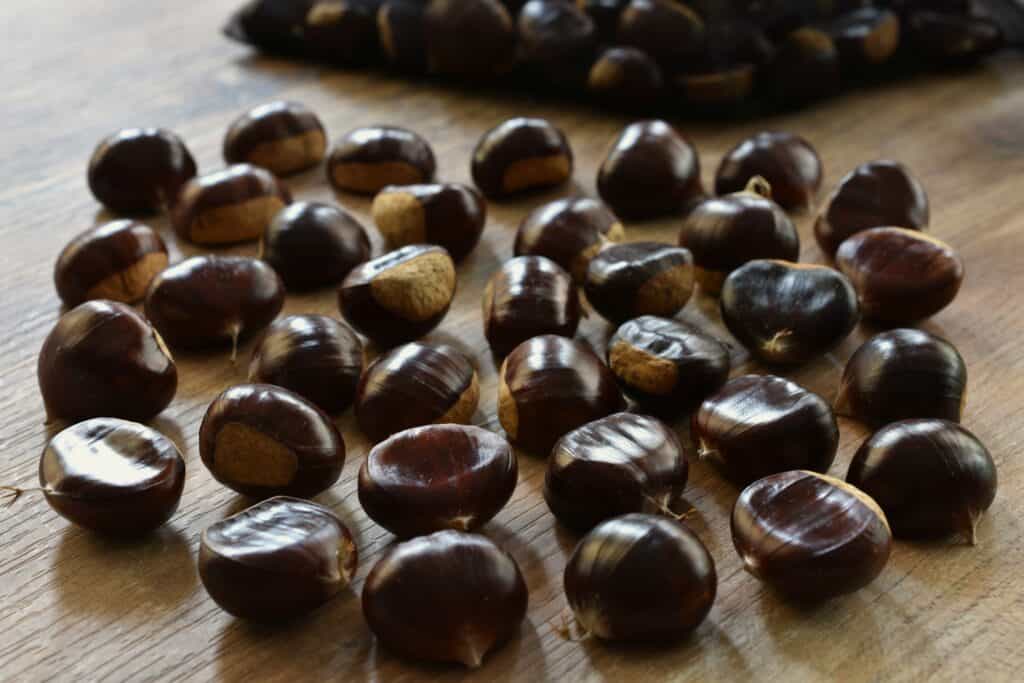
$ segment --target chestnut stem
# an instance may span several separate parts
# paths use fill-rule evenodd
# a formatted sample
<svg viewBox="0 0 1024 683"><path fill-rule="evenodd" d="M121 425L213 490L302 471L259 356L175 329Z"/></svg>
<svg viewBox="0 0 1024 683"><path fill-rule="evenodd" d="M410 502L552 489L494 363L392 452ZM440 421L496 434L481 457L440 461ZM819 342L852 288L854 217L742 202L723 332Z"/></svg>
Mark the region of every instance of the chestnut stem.
<svg viewBox="0 0 1024 683"><path fill-rule="evenodd" d="M645 499L649 502L663 515L673 519L678 522L682 522L697 513L696 508L692 506L684 512L678 513L671 509L665 502L645 494Z"/></svg>
<svg viewBox="0 0 1024 683"><path fill-rule="evenodd" d="M770 183L762 176L756 175L750 178L743 191L744 194L749 194L768 199L772 199L772 189Z"/></svg>
<svg viewBox="0 0 1024 683"><path fill-rule="evenodd" d="M230 359L231 364L235 365L237 360L238 342L241 329L241 325L235 324L232 328L231 332L232 336L232 351Z"/></svg>
<svg viewBox="0 0 1024 683"><path fill-rule="evenodd" d="M18 501L23 494L31 492L40 492L45 493L49 490L39 487L21 488L12 486L0 485L0 497L9 496L10 500L4 505L4 508L10 508Z"/></svg>

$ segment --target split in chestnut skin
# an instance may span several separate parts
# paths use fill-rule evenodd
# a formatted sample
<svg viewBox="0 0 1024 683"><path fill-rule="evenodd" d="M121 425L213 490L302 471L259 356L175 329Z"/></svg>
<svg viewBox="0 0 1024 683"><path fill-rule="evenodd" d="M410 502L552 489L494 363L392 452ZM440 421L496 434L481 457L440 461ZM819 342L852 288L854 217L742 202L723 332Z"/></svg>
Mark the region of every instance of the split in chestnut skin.
<svg viewBox="0 0 1024 683"><path fill-rule="evenodd" d="M690 299L694 286L693 258L688 249L655 242L631 242L608 246L591 259L583 286L588 301L600 315L614 325L641 315L672 317L682 309Z"/></svg>
<svg viewBox="0 0 1024 683"><path fill-rule="evenodd" d="M318 164L324 159L327 143L326 131L316 114L304 105L296 102L276 101L255 107L236 119L229 127L223 143L223 157L228 164L246 163L265 168L278 176L286 176L306 170Z"/></svg>
<svg viewBox="0 0 1024 683"><path fill-rule="evenodd" d="M478 142L472 154L471 174L477 187L488 199L501 199L519 194L559 186L570 179L573 169L573 155L566 136L561 130L545 119L519 117L508 119L485 133Z"/></svg>
<svg viewBox="0 0 1024 683"><path fill-rule="evenodd" d="M122 130L106 138L95 148L88 165L88 184L95 198L115 213L131 215L153 214L173 206L182 187L196 175L197 167L191 154L180 138L170 131L150 128Z"/></svg>
<svg viewBox="0 0 1024 683"><path fill-rule="evenodd" d="M573 197L555 200L541 205L527 214L518 226L514 247L515 256L535 255L549 258L570 273L578 284L583 282L589 263L593 256L608 244L622 241L625 237L623 225L601 201L584 197Z"/></svg>
<svg viewBox="0 0 1024 683"><path fill-rule="evenodd" d="M436 161L430 145L420 135L406 129L390 126L373 126L355 129L345 134L333 147L327 160L327 175L329 181L336 191L372 195L388 185L404 185L431 182L436 169Z"/></svg>
<svg viewBox="0 0 1024 683"><path fill-rule="evenodd" d="M764 131L742 141L730 150L722 160L716 173L715 184L715 194L724 195L739 192L745 189L751 178L759 176L765 179L771 188L771 199L784 209L797 209L811 205L822 183L823 169L821 160L813 146L804 138L787 132L773 131Z"/></svg>
<svg viewBox="0 0 1024 683"><path fill-rule="evenodd" d="M393 249L412 244L423 243L436 244L446 249L454 261L458 262L468 256L478 243L486 223L486 205L480 194L469 186L457 183L436 183L385 187L375 196L372 206L373 220L388 246Z"/></svg>

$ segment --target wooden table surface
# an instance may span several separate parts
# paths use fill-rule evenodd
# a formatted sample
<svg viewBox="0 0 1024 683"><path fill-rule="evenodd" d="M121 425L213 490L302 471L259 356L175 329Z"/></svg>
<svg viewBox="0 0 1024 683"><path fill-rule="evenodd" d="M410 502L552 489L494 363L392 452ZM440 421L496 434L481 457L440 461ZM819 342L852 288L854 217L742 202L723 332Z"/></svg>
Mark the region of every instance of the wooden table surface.
<svg viewBox="0 0 1024 683"><path fill-rule="evenodd" d="M365 517L355 497L355 476L368 446L348 412L339 421L350 450L340 483L316 499L339 513L355 532L362 561L354 586L308 618L276 629L242 624L217 608L199 584L195 564L199 535L209 524L245 506L245 501L216 483L201 465L196 448L198 425L209 401L222 389L244 379L245 361L233 367L225 354L178 356L180 384L176 400L153 425L179 443L189 470L181 508L169 524L139 544L110 543L74 527L52 512L39 495L27 495L0 517L0 680L67 680L497 680L1020 680L1024 657L1024 458L1020 452L1024 435L1024 314L1018 300L1024 279L1024 59L1008 54L968 76L941 76L841 98L806 112L766 121L727 125L678 123L699 147L707 179L730 144L763 127L791 129L811 139L824 158L827 188L861 161L887 156L904 161L920 176L931 197L934 233L959 248L967 267L966 283L954 304L923 326L956 343L970 367L970 391L964 423L988 445L999 467L1000 490L972 548L956 541L927 544L897 543L886 571L867 589L809 611L786 605L743 571L729 538L728 517L738 491L702 462L693 463L687 497L698 513L687 521L713 554L719 574L718 596L709 618L689 640L667 649L619 648L563 640L551 626L566 610L560 577L574 538L557 527L540 494L544 462L522 455L519 485L509 505L483 531L514 555L528 580L531 606L517 638L489 657L479 672L404 663L376 644L362 619L359 597L365 575L393 538ZM3 125L0 129L0 316L0 483L31 487L48 433L35 378L36 353L61 310L50 276L57 253L70 236L106 218L85 187L85 164L96 141L120 127L160 125L183 135L204 172L220 168L220 142L227 123L248 107L276 98L298 99L319 112L332 136L362 124L391 123L415 129L433 143L444 180L468 181L469 154L479 134L509 115L547 116L568 133L578 160L573 188L491 207L483 243L460 269L455 306L431 339L456 341L480 363L482 398L475 422L497 430L495 372L483 339L478 304L483 282L511 254L514 229L528 208L569 191L591 195L603 148L627 119L563 105L437 89L387 77L343 73L263 59L221 38L218 27L236 1L6 0L0 8L7 57L0 75ZM860 329L836 351L792 373L794 379L829 398L834 394L843 364L865 335ZM320 169L288 181L300 199L338 200L370 224L366 199L332 195ZM335 294L289 297L285 311L336 314ZM713 302L698 296L680 315L725 335ZM864 430L841 420L842 446L832 473L842 476ZM630 237L674 241L677 225L672 220L628 227ZM579 333L601 351L610 328L592 316ZM800 217L804 261L820 261L806 215ZM197 251L176 241L162 218L154 221L178 256ZM757 369L737 347L734 374ZM254 244L233 251L255 255Z"/></svg>

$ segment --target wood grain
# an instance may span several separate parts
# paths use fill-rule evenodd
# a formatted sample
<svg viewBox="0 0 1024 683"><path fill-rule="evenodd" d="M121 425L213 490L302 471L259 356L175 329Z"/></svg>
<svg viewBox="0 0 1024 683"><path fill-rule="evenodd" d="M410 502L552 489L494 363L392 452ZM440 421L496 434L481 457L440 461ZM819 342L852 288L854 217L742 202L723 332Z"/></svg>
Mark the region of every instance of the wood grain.
<svg viewBox="0 0 1024 683"><path fill-rule="evenodd" d="M707 181L722 154L738 139L762 127L791 129L813 140L825 159L828 187L857 163L880 156L901 159L919 174L931 196L934 232L962 251L968 280L955 304L924 326L956 343L970 367L970 396L964 423L990 447L1000 469L1001 489L973 548L957 543L897 544L889 566L873 586L809 612L788 606L742 571L728 535L728 514L738 492L704 464L694 463L687 497L699 513L688 522L707 544L718 565L719 591L711 616L689 640L667 649L619 648L562 640L550 625L566 611L560 576L575 539L556 526L539 493L544 462L523 455L517 493L485 532L516 556L529 582L531 608L519 635L475 672L405 663L376 645L361 616L358 596L366 573L392 538L363 515L354 494L356 473L367 448L349 413L340 420L350 451L340 484L317 499L338 511L356 532L362 562L354 588L305 620L273 629L239 623L215 607L198 582L194 559L201 530L246 503L209 477L196 452L198 424L212 396L244 376L245 362L233 368L226 355L179 355L181 385L175 403L153 423L182 446L189 468L182 508L169 525L142 543L118 544L95 538L59 518L35 495L0 513L0 678L12 681L59 680L520 680L1018 680L1024 660L1024 459L1020 454L1024 431L1024 312L1016 300L1024 285L1024 61L1009 54L972 74L928 78L903 86L853 94L801 113L758 123L679 125L699 146ZM31 487L47 435L34 370L37 351L60 311L50 275L59 249L73 235L105 217L86 189L84 166L100 137L123 126L162 125L184 135L204 172L219 168L221 138L229 122L247 107L278 97L301 100L318 112L334 138L358 124L387 123L414 128L434 144L443 180L468 181L469 155L478 135L508 115L547 116L568 133L577 157L574 192L590 194L604 148L626 120L560 104L436 88L379 75L349 74L262 59L222 39L216 29L237 0L131 2L127 0L8 0L0 7L7 57L0 78L4 99L0 162L0 315L6 330L0 337L0 483ZM556 192L492 206L483 242L460 269L456 305L431 339L452 341L474 354L481 366L482 403L475 422L497 430L495 374L482 335L478 304L484 280L511 252L514 227L530 208L563 193ZM868 331L861 329L835 352L791 374L794 379L828 397L834 395L842 365ZM288 182L300 199L340 200L370 225L368 200L332 195L320 168ZM289 299L285 311L336 314L335 295L331 291ZM698 297L681 316L724 334L713 301ZM628 226L630 238L675 241L675 220ZM843 421L841 454L831 473L841 476L865 431ZM592 316L580 333L601 351L611 329ZM800 218L804 260L820 261L805 215ZM178 256L192 254L161 219L154 222ZM756 369L737 346L735 372ZM255 254L254 244L235 251Z"/></svg>

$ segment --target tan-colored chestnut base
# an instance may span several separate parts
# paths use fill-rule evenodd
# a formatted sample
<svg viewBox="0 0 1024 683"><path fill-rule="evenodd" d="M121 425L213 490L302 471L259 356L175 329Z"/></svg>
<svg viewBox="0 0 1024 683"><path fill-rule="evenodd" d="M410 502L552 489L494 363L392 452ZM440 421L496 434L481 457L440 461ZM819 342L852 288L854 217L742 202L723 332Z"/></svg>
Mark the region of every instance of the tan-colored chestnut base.
<svg viewBox="0 0 1024 683"><path fill-rule="evenodd" d="M657 274L642 285L637 292L635 302L635 312L639 315L655 315L667 317L672 317L685 305L692 295L694 284L694 274L693 267L688 264L682 264Z"/></svg>
<svg viewBox="0 0 1024 683"><path fill-rule="evenodd" d="M407 192L389 192L377 195L373 202L371 211L374 222L388 245L393 248L426 242L426 218L422 205L415 195Z"/></svg>
<svg viewBox="0 0 1024 683"><path fill-rule="evenodd" d="M571 174L571 159L562 153L548 156L522 159L512 163L505 171L502 180L502 187L506 193L514 193L531 188L556 185L566 181Z"/></svg>
<svg viewBox="0 0 1024 683"><path fill-rule="evenodd" d="M456 276L453 262L447 254L438 249L422 254L381 272L372 280L370 286L372 295L379 305L391 313L409 321L422 322L440 314L449 306L455 292Z"/></svg>
<svg viewBox="0 0 1024 683"><path fill-rule="evenodd" d="M477 375L474 371L470 384L446 413L433 422L437 424L453 423L458 424L470 424L478 406L480 393Z"/></svg>
<svg viewBox="0 0 1024 683"><path fill-rule="evenodd" d="M275 215L285 207L285 202L281 197L274 195L253 198L238 204L222 206L205 210L195 217L188 229L189 240L197 244L225 244L258 239Z"/></svg>
<svg viewBox="0 0 1024 683"><path fill-rule="evenodd" d="M135 303L144 297L149 284L155 275L166 268L168 263L168 256L166 252L153 252L146 255L123 271L111 275L101 281L88 290L87 299L107 299L127 303Z"/></svg>
<svg viewBox="0 0 1024 683"><path fill-rule="evenodd" d="M250 486L282 487L291 483L298 469L298 459L293 451L265 434L247 425L235 421L224 425L216 435L213 468L220 479Z"/></svg>
<svg viewBox="0 0 1024 683"><path fill-rule="evenodd" d="M677 80L686 100L697 104L712 105L739 101L747 97L753 89L754 81L754 68L750 65L744 65L734 69L720 73L688 75Z"/></svg>
<svg viewBox="0 0 1024 683"><path fill-rule="evenodd" d="M874 64L880 64L889 59L895 52L899 45L901 29L899 18L894 14L890 14L886 20L866 36L864 44L864 56L867 61Z"/></svg>
<svg viewBox="0 0 1024 683"><path fill-rule="evenodd" d="M615 222L611 226L606 234L602 236L601 240L582 251L573 261L571 265L571 274L573 278L577 283L581 283L585 280L587 271L591 261L600 251L614 243L618 243L625 240L625 231L623 225L619 222Z"/></svg>
<svg viewBox="0 0 1024 683"><path fill-rule="evenodd" d="M887 519L882 509L874 499L864 492L845 481L820 473L807 470L801 470L801 472L807 475L819 478L852 495L874 512L884 524L887 530L891 530Z"/></svg>
<svg viewBox="0 0 1024 683"><path fill-rule="evenodd" d="M422 182L426 179L417 167L402 161L388 161L375 163L357 162L337 162L331 165L331 179L336 188L353 192L367 194L375 193L387 185L406 185Z"/></svg>
<svg viewBox="0 0 1024 683"><path fill-rule="evenodd" d="M606 59L599 59L592 67L588 75L588 88L593 91L599 92L614 89L620 86L625 78L625 74L619 63Z"/></svg>
<svg viewBox="0 0 1024 683"><path fill-rule="evenodd" d="M661 396L670 394L678 384L678 368L670 361L647 353L624 341L617 341L608 352L609 365L614 374L628 385L647 394Z"/></svg>
<svg viewBox="0 0 1024 683"><path fill-rule="evenodd" d="M301 134L263 143L254 147L247 156L248 163L268 169L279 176L290 175L314 166L325 157L327 142L326 137L321 130L312 130Z"/></svg>

